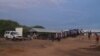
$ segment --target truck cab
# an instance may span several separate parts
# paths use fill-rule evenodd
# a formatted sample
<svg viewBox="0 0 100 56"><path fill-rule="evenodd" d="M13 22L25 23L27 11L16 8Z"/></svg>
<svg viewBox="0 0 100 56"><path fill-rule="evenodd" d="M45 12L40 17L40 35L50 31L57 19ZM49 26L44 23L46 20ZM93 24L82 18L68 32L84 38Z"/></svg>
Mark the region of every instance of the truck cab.
<svg viewBox="0 0 100 56"><path fill-rule="evenodd" d="M5 38L8 39L22 39L22 35L21 37L18 32L14 31L6 31L4 35Z"/></svg>

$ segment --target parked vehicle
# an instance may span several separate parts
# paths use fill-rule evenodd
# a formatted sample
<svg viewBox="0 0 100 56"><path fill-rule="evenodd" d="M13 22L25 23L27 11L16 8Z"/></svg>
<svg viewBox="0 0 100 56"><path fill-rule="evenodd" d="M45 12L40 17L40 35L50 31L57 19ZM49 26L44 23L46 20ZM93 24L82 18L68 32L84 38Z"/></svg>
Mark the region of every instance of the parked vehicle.
<svg viewBox="0 0 100 56"><path fill-rule="evenodd" d="M8 39L15 39L13 40L18 39L22 39L22 35L21 37L20 34L18 32L14 31L6 31L4 35L5 38Z"/></svg>
<svg viewBox="0 0 100 56"><path fill-rule="evenodd" d="M15 28L15 31L18 32L19 36L23 36L23 28L22 27L19 27Z"/></svg>

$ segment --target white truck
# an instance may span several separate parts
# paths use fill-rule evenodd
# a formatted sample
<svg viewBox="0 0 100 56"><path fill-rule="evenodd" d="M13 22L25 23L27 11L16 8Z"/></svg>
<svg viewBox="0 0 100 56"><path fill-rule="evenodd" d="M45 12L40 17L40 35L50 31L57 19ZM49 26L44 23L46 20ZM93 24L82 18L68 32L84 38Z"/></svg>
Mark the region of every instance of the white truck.
<svg viewBox="0 0 100 56"><path fill-rule="evenodd" d="M18 32L19 36L23 36L23 28L22 27L19 27L15 28L15 31Z"/></svg>
<svg viewBox="0 0 100 56"><path fill-rule="evenodd" d="M15 30L17 31L6 31L4 35L5 38L8 39L15 39L13 40L18 39L23 39L22 32L23 32L23 28L16 28Z"/></svg>

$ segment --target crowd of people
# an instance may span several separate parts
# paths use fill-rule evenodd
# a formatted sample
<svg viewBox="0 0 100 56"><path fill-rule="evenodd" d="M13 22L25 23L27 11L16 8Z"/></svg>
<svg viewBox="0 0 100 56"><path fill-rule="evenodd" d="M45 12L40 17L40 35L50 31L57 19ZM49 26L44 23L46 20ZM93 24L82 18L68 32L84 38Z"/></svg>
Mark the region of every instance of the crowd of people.
<svg viewBox="0 0 100 56"><path fill-rule="evenodd" d="M94 33L96 44L99 44L100 36L99 38L99 33L95 33L97 32L93 33L91 31L89 32L88 33L88 39L91 40L92 33L93 35Z"/></svg>
<svg viewBox="0 0 100 56"><path fill-rule="evenodd" d="M80 35L81 37L83 34L83 37L85 33L77 30L71 30L68 32L64 32L54 33L50 33L52 34L48 33L50 34L45 36L45 37L51 39L53 41L58 40L56 41L61 41L62 38L67 37L75 37ZM99 33L95 32L88 31L87 34L88 40L91 40L92 35L94 35L95 40L96 44L99 44L100 36L99 38ZM43 34L42 35L36 34L31 35L33 36L28 35L30 36L27 36L32 38L30 39L36 39L40 37L40 39Z"/></svg>

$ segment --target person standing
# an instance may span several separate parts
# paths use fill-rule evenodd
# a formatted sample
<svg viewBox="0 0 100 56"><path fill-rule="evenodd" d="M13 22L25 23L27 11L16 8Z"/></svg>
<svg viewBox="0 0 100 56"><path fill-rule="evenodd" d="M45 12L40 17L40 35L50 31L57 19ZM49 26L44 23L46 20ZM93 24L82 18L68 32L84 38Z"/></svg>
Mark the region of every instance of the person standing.
<svg viewBox="0 0 100 56"><path fill-rule="evenodd" d="M92 35L91 31L89 32L88 33L88 38L90 41L91 37L91 33Z"/></svg>
<svg viewBox="0 0 100 56"><path fill-rule="evenodd" d="M97 44L99 44L99 36L96 32L95 34L96 38L95 37L96 43Z"/></svg>

